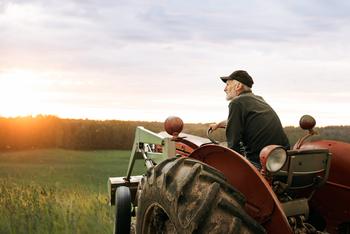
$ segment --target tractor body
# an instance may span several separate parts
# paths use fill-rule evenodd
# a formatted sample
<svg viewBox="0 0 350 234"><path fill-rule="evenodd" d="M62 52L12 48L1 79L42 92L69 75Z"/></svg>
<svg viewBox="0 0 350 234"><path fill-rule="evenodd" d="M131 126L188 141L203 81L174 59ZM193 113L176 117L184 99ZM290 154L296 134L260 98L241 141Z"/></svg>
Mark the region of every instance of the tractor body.
<svg viewBox="0 0 350 234"><path fill-rule="evenodd" d="M328 178L325 184L316 190L310 202L312 208L324 219L323 222L328 232L333 233L350 233L350 155L350 144L348 143L338 141L322 140L324 141L307 142L301 147L304 149L328 149L332 156L331 159L329 174Z"/></svg>
<svg viewBox="0 0 350 234"><path fill-rule="evenodd" d="M217 184L221 186L217 191L219 199L211 198L210 202L205 198L206 205L213 203L222 210L228 210L231 216L236 216L245 223L249 223L248 228L241 232L262 233L310 233L318 231L332 233L350 233L350 144L336 141L327 141L305 142L303 138L294 149L286 151L283 160L282 166L276 170L270 167L272 155L281 150L276 146L269 146L261 152L260 158L263 167L260 171L250 163L245 157L230 149L222 146L213 144L208 139L178 132L172 136L172 132L154 133L142 127L137 127L128 168L125 177L111 177L108 181L111 206L118 202L116 192L119 187L129 187L132 207L141 206L139 211L130 213L136 214L136 220L142 219L136 227L136 233L157 233L166 232L191 233L195 231L202 233L226 232L226 224L233 230L233 224L228 224L224 217L221 224L217 227L213 224L201 229L201 225L195 224L197 213L193 213L196 208L183 211L179 208L182 203L186 204L187 208L194 204L198 206L198 210L202 209L204 205L198 205L195 200L201 201L206 195L211 194ZM234 199L228 202L243 210L236 211L223 204L230 189L245 199L239 199L238 205ZM147 170L144 175L132 175L135 160L144 160ZM191 185L192 178L203 178L210 173L214 174L198 183L208 183L205 181L214 181L208 185ZM218 211L212 211L213 220L224 216ZM159 195L156 189L152 191L151 186L158 186L159 191L164 190L164 195ZM184 211L186 219L190 217L188 224L181 218ZM193 201L186 201L186 196L195 197ZM144 196L154 196L156 201L152 201ZM122 225L120 219L116 219L116 226ZM174 202L178 202L173 210L170 204ZM191 191L197 195L186 195ZM155 228L150 223L158 223ZM176 219L170 216L175 212ZM185 166L190 169L180 170ZM201 192L209 187L208 192ZM226 183L233 187L228 189ZM194 189L187 189L190 185ZM156 211L163 208L163 212ZM205 169L195 169L199 167Z"/></svg>

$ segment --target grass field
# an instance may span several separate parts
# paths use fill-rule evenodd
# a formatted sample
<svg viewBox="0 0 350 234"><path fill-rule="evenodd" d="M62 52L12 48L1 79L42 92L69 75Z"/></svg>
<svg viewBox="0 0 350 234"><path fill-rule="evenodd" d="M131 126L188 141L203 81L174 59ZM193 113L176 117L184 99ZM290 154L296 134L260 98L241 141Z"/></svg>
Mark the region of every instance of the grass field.
<svg viewBox="0 0 350 234"><path fill-rule="evenodd" d="M49 149L45 150L38 150L0 153L0 233L112 233L113 227L113 207L108 206L107 180L109 176L121 176L125 175L130 155L130 151L76 151L57 149ZM141 161L136 166L134 174L142 174L145 170Z"/></svg>

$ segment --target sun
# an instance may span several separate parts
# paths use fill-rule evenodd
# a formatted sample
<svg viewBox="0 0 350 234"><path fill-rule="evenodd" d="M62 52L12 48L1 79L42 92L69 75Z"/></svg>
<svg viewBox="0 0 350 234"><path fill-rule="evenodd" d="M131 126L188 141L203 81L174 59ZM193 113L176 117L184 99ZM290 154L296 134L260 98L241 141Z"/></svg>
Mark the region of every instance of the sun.
<svg viewBox="0 0 350 234"><path fill-rule="evenodd" d="M43 100L43 96L41 92L43 83L41 82L42 78L39 73L34 72L26 70L20 70L16 70L4 71L0 73L0 101L1 103L0 116L8 117L28 115L35 115L41 113L45 108Z"/></svg>

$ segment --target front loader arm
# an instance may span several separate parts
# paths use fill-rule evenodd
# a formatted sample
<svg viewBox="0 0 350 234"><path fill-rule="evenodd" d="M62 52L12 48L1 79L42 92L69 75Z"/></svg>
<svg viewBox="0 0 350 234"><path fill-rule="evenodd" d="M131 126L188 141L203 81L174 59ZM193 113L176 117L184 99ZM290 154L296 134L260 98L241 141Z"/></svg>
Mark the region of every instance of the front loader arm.
<svg viewBox="0 0 350 234"><path fill-rule="evenodd" d="M134 165L136 159L144 159L148 168L147 161L150 160L157 162L157 163L162 161L169 157L174 157L176 152L175 147L175 142L168 137L164 137L158 134L146 129L140 126L136 128L135 137L132 149L126 176L125 180L129 180L133 169ZM162 152L145 151L145 144L160 145L162 148Z"/></svg>
<svg viewBox="0 0 350 234"><path fill-rule="evenodd" d="M135 164L135 161L139 159L144 160L147 168L148 169L161 162L169 157L176 157L176 150L175 143L170 136L163 136L146 129L139 125L136 129L134 141L129 162L127 170L125 177L110 177L108 181L108 187L110 198L110 204L114 205L114 198L116 189L120 186L126 186L130 188L132 199L134 200L138 184L142 178L140 175L136 176L132 176L133 169Z"/></svg>

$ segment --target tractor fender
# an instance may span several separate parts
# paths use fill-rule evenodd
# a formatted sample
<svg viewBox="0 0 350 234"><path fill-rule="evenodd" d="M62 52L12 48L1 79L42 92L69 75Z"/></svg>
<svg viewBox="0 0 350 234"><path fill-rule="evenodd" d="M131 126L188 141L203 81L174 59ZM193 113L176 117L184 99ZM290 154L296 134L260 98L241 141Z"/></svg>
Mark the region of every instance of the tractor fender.
<svg viewBox="0 0 350 234"><path fill-rule="evenodd" d="M331 156L331 161L328 179L324 185L316 191L311 201L312 208L316 210L325 218L328 232L333 233L337 233L337 229L342 224L350 225L350 174L349 170L350 166L350 144L345 142L326 140L320 140L322 141L308 142L303 144L301 148L304 149L321 149L319 148L329 149Z"/></svg>
<svg viewBox="0 0 350 234"><path fill-rule="evenodd" d="M266 229L267 233L293 233L286 217L278 200L270 186L265 179L260 173L248 160L238 153L228 148L217 145L206 145L197 149L190 154L189 157L203 162L217 169L223 173L230 184L244 195L246 199L245 209L248 214L262 225Z"/></svg>

